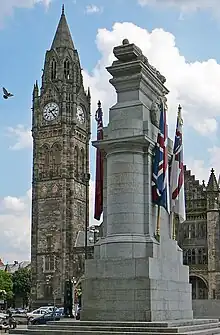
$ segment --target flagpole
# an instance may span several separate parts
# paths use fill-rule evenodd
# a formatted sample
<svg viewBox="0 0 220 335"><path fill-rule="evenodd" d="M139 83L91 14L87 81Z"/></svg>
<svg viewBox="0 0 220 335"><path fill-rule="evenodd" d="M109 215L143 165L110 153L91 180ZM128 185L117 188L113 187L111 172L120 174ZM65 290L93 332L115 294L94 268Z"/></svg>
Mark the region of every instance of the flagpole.
<svg viewBox="0 0 220 335"><path fill-rule="evenodd" d="M155 237L159 243L160 239L160 207L162 206L158 205L157 219L156 230L156 235Z"/></svg>
<svg viewBox="0 0 220 335"><path fill-rule="evenodd" d="M176 240L176 225L174 213L172 211L171 216L171 238L174 240Z"/></svg>

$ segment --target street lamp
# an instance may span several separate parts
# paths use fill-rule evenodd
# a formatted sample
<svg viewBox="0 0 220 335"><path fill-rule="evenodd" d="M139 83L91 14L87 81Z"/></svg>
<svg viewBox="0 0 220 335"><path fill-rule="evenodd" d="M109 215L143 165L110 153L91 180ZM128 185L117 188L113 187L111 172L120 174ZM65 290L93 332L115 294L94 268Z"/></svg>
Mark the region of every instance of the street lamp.
<svg viewBox="0 0 220 335"><path fill-rule="evenodd" d="M72 311L74 311L74 316L76 316L77 312L77 308L75 307L77 307L75 303L75 287L77 282L75 277L73 277L71 281L72 283ZM73 315L73 312L72 313Z"/></svg>

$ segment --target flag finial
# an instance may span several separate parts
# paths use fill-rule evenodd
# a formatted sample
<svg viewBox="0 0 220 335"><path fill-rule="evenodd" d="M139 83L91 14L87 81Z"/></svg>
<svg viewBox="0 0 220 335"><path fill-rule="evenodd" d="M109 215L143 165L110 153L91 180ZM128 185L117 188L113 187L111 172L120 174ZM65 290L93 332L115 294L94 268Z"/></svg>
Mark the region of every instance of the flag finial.
<svg viewBox="0 0 220 335"><path fill-rule="evenodd" d="M180 112L182 112L182 108L180 104L179 103L178 110L178 118L181 125L183 125L182 113Z"/></svg>

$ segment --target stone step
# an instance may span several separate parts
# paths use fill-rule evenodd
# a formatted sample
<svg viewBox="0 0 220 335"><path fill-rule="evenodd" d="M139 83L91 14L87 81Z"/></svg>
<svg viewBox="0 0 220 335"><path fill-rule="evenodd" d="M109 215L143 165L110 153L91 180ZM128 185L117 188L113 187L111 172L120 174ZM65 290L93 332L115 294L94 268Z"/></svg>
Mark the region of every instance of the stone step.
<svg viewBox="0 0 220 335"><path fill-rule="evenodd" d="M116 327L114 326L125 327L151 327L149 328L158 327L166 328L177 327L199 325L206 324L219 323L219 319L204 319L178 320L170 321L162 322L164 321L158 322L148 322L130 321L124 322L126 321L77 321L70 319L62 319L59 321L51 321L47 323L50 325L56 325L59 323L60 325L77 326L111 326Z"/></svg>
<svg viewBox="0 0 220 335"><path fill-rule="evenodd" d="M53 329L81 331L102 331L125 332L145 332L160 333L158 332L165 333L167 332L172 333L176 333L194 331L200 330L211 329L220 327L220 323L214 323L198 325L187 326L171 328L153 327L140 327L142 326L136 327L125 327L127 326L122 327L118 325L118 326L104 326L82 325L76 325L70 326L69 324L61 325L58 321L57 324L52 324L44 325L40 326L43 331L44 330L49 329ZM36 327L40 327L34 325L30 325L29 324L28 329L36 329Z"/></svg>
<svg viewBox="0 0 220 335"><path fill-rule="evenodd" d="M44 330L39 326L35 329L27 329L22 331L22 333L20 329L9 330L9 334L26 335L52 335L56 334L63 335L67 334L76 335L128 335L126 334L133 335L140 335L140 332L130 331L132 332L122 331L124 332L106 331L93 331L89 330L85 331L84 330L80 331L75 331L73 327L71 330L50 329ZM220 334L220 328L214 328L212 329L208 329L197 331L178 333L178 335L215 335ZM156 333L148 332L141 332L141 335L153 335ZM166 332L166 333L159 332L158 335L173 335L173 333Z"/></svg>

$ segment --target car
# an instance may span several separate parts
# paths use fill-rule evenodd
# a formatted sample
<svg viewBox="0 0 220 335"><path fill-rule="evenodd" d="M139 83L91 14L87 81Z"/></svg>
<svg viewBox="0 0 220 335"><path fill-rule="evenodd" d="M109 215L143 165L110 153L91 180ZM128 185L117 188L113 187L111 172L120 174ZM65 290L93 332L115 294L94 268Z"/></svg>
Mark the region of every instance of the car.
<svg viewBox="0 0 220 335"><path fill-rule="evenodd" d="M50 312L52 312L49 309L39 308L31 312L28 312L26 315L28 319L28 324L30 320L36 317L38 317L45 314L45 313Z"/></svg>
<svg viewBox="0 0 220 335"><path fill-rule="evenodd" d="M6 319L7 315L8 314L2 313L0 311L0 319Z"/></svg>
<svg viewBox="0 0 220 335"><path fill-rule="evenodd" d="M26 313L26 310L22 308L18 308L16 309L15 310L15 314L22 314Z"/></svg>
<svg viewBox="0 0 220 335"><path fill-rule="evenodd" d="M61 316L65 315L64 314L64 309L62 306L61 308L57 308L55 311L55 313Z"/></svg>
<svg viewBox="0 0 220 335"><path fill-rule="evenodd" d="M32 325L40 325L45 324L49 321L59 321L60 319L60 315L55 312L56 313L51 312L53 313L45 313L45 314L38 317L33 318L30 322Z"/></svg>
<svg viewBox="0 0 220 335"><path fill-rule="evenodd" d="M39 309L46 310L50 310L51 312L55 309L56 311L57 307L49 305L50 306L43 306L39 307Z"/></svg>

